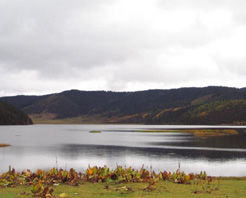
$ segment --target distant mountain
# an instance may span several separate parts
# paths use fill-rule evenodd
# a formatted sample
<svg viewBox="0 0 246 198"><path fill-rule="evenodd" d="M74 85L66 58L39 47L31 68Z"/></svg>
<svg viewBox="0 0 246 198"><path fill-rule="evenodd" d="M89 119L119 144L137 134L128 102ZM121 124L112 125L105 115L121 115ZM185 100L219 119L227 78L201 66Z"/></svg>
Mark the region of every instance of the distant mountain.
<svg viewBox="0 0 246 198"><path fill-rule="evenodd" d="M32 124L32 120L28 117L28 115L22 111L17 109L17 108L4 102L0 102L0 125L23 125Z"/></svg>
<svg viewBox="0 0 246 198"><path fill-rule="evenodd" d="M41 122L50 122L60 120L61 122L92 123L134 123L157 124L246 124L246 88L239 89L235 88L210 86L202 88L184 88L164 90L150 90L133 92L87 91L72 90L59 93L40 96L24 96L4 97L0 98L0 101L5 101L26 112L36 121Z"/></svg>

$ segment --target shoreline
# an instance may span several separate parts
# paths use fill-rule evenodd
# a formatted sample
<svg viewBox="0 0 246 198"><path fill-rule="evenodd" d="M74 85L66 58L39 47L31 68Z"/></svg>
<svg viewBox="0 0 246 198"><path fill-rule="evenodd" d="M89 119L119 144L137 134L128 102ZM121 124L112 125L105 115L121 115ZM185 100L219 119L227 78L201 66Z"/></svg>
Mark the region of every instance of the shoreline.
<svg viewBox="0 0 246 198"><path fill-rule="evenodd" d="M95 167L89 167L85 172L76 172L73 168L68 171L54 168L47 171L38 169L37 171L33 172L29 170L18 172L11 168L7 173L0 174L0 197L21 197L25 198L30 197L55 198L77 198L81 197L86 198L110 198L120 197L137 198L141 197L150 198L190 198L205 197L209 198L216 197L233 197L241 198L245 197L246 177L208 177L204 171L199 174L187 174L178 170L175 172L156 172L147 170L143 168L136 170L129 167L128 168L118 167L115 169L110 169L106 167Z"/></svg>

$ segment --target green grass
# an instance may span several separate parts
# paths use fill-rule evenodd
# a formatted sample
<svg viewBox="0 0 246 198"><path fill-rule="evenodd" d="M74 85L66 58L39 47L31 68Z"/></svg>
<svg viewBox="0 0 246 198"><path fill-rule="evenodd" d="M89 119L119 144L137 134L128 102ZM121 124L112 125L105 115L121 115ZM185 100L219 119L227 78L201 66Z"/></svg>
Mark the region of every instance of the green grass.
<svg viewBox="0 0 246 198"><path fill-rule="evenodd" d="M62 193L66 193L68 198L112 198L116 197L137 198L141 197L144 198L211 198L224 198L228 197L233 198L245 198L246 192L246 179L220 179L214 181L209 185L204 183L194 184L189 185L185 184L177 184L169 182L163 181L158 182L155 186L155 189L152 191L148 191L144 190L148 185L147 183L143 183L111 184L108 185L104 183L85 183L79 186L72 186L64 185L54 186L54 194L57 198ZM19 186L20 187L9 188L11 187L4 188L0 188L0 197L7 198L23 198L32 197L31 191L31 187Z"/></svg>
<svg viewBox="0 0 246 198"><path fill-rule="evenodd" d="M97 130L94 130L90 131L90 133L100 133L102 132Z"/></svg>

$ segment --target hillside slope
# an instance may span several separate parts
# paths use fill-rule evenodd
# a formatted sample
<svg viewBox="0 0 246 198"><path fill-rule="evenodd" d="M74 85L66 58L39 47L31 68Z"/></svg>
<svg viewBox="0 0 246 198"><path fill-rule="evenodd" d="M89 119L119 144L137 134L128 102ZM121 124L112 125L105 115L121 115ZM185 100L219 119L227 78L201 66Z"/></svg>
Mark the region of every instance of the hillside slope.
<svg viewBox="0 0 246 198"><path fill-rule="evenodd" d="M204 88L185 88L165 90L150 90L134 92L117 92L95 91L84 91L72 90L59 93L41 96L24 96L6 97L0 98L0 101L6 101L19 108L34 117L46 120L52 120L74 118L79 122L85 120L88 122L115 123L136 123L159 124L238 124L246 122L245 112L246 88L242 89L223 87L206 87Z"/></svg>
<svg viewBox="0 0 246 198"><path fill-rule="evenodd" d="M149 115L145 120L145 123L154 124L202 124L206 125L208 124L212 125L219 124L228 124L241 125L246 124L246 102L245 98L240 100L230 100L218 101L199 105L176 108L166 109L157 113Z"/></svg>
<svg viewBox="0 0 246 198"><path fill-rule="evenodd" d="M20 110L19 110L11 105L8 104L3 102L0 102L0 125L23 125L32 124L32 120L26 114Z"/></svg>

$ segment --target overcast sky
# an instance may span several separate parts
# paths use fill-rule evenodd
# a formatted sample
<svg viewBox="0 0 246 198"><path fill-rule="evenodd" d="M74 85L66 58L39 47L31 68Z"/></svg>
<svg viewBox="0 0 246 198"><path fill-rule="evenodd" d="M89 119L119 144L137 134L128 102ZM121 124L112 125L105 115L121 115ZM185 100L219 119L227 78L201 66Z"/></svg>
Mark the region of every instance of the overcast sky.
<svg viewBox="0 0 246 198"><path fill-rule="evenodd" d="M90 90L102 90L127 91L159 88L160 89L194 86L218 85L238 87L246 87L246 0L240 0L92 0L0 0L0 96L22 94L43 94L71 89Z"/></svg>

